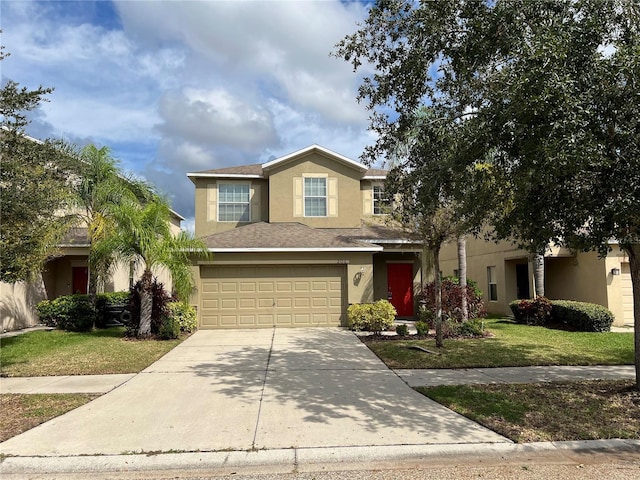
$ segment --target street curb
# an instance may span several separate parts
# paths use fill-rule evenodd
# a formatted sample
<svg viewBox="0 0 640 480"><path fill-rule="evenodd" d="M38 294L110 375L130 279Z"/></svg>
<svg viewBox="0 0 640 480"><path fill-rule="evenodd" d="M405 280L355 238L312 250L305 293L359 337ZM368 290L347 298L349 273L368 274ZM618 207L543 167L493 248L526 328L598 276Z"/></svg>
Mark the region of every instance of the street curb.
<svg viewBox="0 0 640 480"><path fill-rule="evenodd" d="M218 474L229 474L244 471L280 473L307 472L329 469L349 470L364 465L373 468L378 465L394 462L427 462L431 464L462 464L472 462L490 463L494 461L532 461L536 456L543 457L555 456L561 458L564 463L572 462L570 454L625 453L640 454L640 440L607 440L527 443L523 444L493 443L467 444L405 445L279 449L251 451L164 453L142 453L126 455L24 457L5 457L0 464L0 475L26 475L96 473L116 473L150 471L193 470L214 471Z"/></svg>

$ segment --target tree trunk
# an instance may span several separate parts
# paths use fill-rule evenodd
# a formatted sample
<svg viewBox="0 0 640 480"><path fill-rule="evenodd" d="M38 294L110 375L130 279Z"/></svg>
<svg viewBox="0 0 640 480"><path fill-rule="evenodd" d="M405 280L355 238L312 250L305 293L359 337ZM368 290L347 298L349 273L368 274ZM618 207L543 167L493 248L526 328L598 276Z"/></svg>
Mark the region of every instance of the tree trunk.
<svg viewBox="0 0 640 480"><path fill-rule="evenodd" d="M640 391L640 244L632 244L623 248L629 256L633 298L634 318L634 338L635 352L636 389Z"/></svg>
<svg viewBox="0 0 640 480"><path fill-rule="evenodd" d="M151 271L146 270L143 275L141 281L140 304L140 321L138 331L138 337L149 337L151 334L151 320L153 303L152 280L151 282L152 276Z"/></svg>
<svg viewBox="0 0 640 480"><path fill-rule="evenodd" d="M440 248L438 246L432 250L433 258L433 265L435 277L434 279L435 283L435 310L436 308L435 317L436 343L436 347L443 347L442 303L441 288L441 282L439 266L439 252Z"/></svg>
<svg viewBox="0 0 640 480"><path fill-rule="evenodd" d="M458 238L457 242L458 248L458 270L459 284L461 292L461 320L464 322L468 320L467 286L467 272L466 249L466 237L463 235Z"/></svg>
<svg viewBox="0 0 640 480"><path fill-rule="evenodd" d="M421 257L422 283L423 291L427 284L435 279L434 272L434 263L433 254L431 249L425 245L423 248Z"/></svg>
<svg viewBox="0 0 640 480"><path fill-rule="evenodd" d="M535 293L534 297L539 296L545 296L544 283L544 276L545 270L544 259L544 255L536 254L533 259L534 281L534 287Z"/></svg>

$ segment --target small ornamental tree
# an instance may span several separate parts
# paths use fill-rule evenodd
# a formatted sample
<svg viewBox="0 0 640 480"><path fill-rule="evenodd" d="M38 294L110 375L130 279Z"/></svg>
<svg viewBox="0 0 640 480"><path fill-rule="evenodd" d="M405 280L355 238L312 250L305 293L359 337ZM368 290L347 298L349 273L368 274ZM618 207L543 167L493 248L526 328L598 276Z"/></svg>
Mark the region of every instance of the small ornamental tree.
<svg viewBox="0 0 640 480"><path fill-rule="evenodd" d="M441 294L442 312L450 319L460 322L464 321L462 298L466 298L468 310L468 319L482 318L486 316L486 312L482 298L482 292L477 288L477 284L471 280L467 280L466 289L460 287L458 277L445 277L441 283ZM419 299L426 309L432 311L436 308L436 287L435 282L430 282L424 288L419 295ZM462 294L466 290L466 295Z"/></svg>

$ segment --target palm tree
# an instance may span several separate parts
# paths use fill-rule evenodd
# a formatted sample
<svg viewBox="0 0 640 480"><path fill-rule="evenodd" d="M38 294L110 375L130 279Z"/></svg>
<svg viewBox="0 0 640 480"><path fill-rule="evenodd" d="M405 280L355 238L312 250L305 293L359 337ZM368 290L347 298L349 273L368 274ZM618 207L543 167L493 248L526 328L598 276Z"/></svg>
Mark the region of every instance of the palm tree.
<svg viewBox="0 0 640 480"><path fill-rule="evenodd" d="M145 268L141 279L141 292L140 323L137 336L148 337L151 332L153 270L164 266L171 276L174 290L180 300L187 302L194 288L194 282L191 273L191 256L209 257L209 253L203 242L183 230L175 236L170 229L170 209L168 203L160 197L155 197L152 201L142 204L138 202L122 202L113 212L117 228L114 236L104 240L104 248L117 251L119 259L130 261Z"/></svg>
<svg viewBox="0 0 640 480"><path fill-rule="evenodd" d="M113 212L117 205L125 201L131 201L142 200L150 195L150 189L145 185L133 179L124 177L118 166L118 161L111 157L108 147L97 148L94 144L88 144L79 153L81 163L79 177L74 186L78 216L78 223L87 227L87 232L90 249L88 260L88 280L87 291L93 302L96 294L102 291L114 264L115 252L109 250L105 247L110 243L102 241L107 237L114 234L115 225Z"/></svg>

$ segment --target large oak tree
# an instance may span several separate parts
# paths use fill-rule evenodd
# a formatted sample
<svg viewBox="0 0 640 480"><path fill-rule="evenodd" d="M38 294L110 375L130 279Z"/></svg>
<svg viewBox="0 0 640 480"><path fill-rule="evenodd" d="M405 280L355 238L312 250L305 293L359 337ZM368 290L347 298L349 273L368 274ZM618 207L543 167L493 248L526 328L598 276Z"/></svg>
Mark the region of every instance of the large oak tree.
<svg viewBox="0 0 640 480"><path fill-rule="evenodd" d="M446 119L465 118L473 127L466 131L468 148L460 152L459 173L471 169L480 181L465 188L478 194L468 205L468 212L477 219L487 215L497 238L514 239L534 254L543 254L550 241L605 254L615 241L629 258L633 286L636 341L636 380L640 389L640 5L632 0L540 0L532 3L518 0L450 0L445 2L377 1L358 30L338 44L335 54L352 63L355 69L368 65L374 72L365 76L358 95L371 110L371 128L378 133L378 141L366 150L365 157L371 159L388 154L411 127L413 115L424 104L447 110ZM495 187L493 195L482 190L482 185Z"/></svg>

